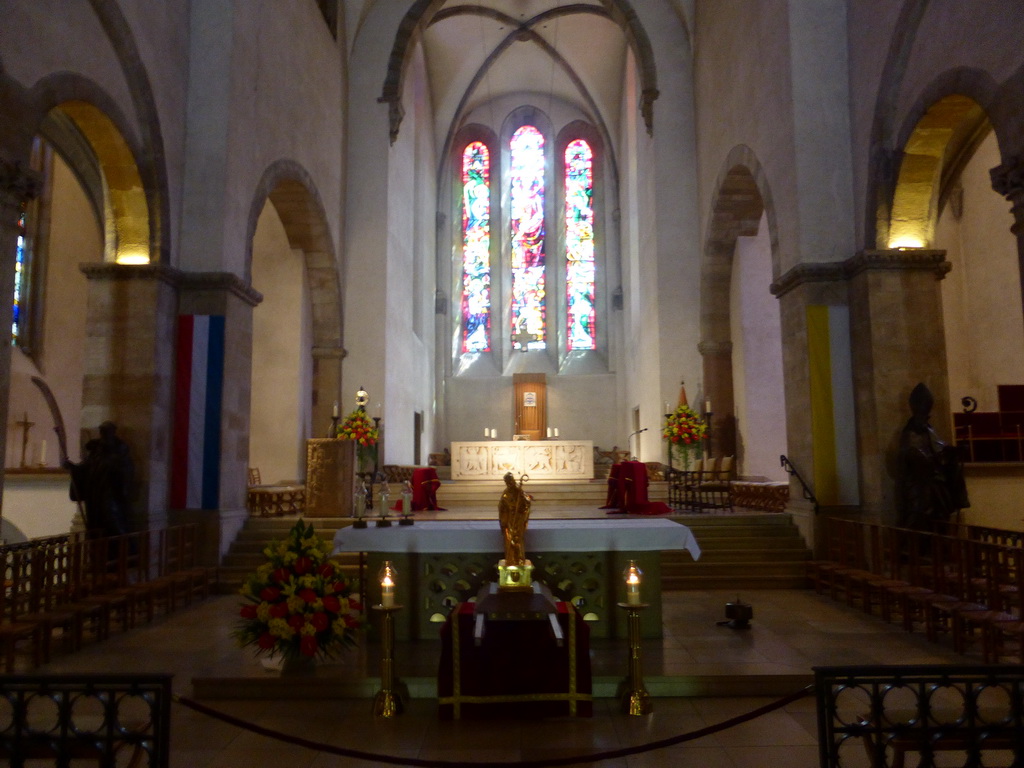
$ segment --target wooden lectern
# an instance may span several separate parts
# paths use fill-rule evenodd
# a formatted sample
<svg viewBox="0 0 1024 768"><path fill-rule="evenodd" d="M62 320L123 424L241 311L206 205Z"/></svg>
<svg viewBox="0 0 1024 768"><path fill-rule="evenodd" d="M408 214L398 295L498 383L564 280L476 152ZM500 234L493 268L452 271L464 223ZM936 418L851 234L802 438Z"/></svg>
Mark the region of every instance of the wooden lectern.
<svg viewBox="0 0 1024 768"><path fill-rule="evenodd" d="M309 517L351 517L355 485L356 453L354 441L329 438L307 439L306 484L306 495L305 514Z"/></svg>

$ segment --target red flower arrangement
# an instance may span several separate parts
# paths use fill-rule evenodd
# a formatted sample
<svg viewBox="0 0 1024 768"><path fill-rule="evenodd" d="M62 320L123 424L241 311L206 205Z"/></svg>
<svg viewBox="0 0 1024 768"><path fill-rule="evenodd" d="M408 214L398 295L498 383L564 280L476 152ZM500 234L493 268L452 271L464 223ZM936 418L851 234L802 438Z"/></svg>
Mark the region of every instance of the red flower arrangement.
<svg viewBox="0 0 1024 768"><path fill-rule="evenodd" d="M257 655L282 656L286 658L330 658L343 648L355 644L353 633L360 625L360 603L350 597L350 587L338 564L330 559L330 546L300 519L284 540L271 542L263 551L268 560L242 585L241 594L247 599L240 609L240 623L233 634L241 647L255 645Z"/></svg>
<svg viewBox="0 0 1024 768"><path fill-rule="evenodd" d="M364 409L360 407L346 416L345 420L337 427L336 438L356 441L356 449L360 467L368 466L376 457L376 447L379 435L374 423L367 417Z"/></svg>
<svg viewBox="0 0 1024 768"><path fill-rule="evenodd" d="M663 437L669 442L669 451L679 458L684 471L689 469L692 453L700 448L700 441L705 440L707 436L707 425L701 417L687 405L679 405L675 411L667 415L665 425L663 429Z"/></svg>

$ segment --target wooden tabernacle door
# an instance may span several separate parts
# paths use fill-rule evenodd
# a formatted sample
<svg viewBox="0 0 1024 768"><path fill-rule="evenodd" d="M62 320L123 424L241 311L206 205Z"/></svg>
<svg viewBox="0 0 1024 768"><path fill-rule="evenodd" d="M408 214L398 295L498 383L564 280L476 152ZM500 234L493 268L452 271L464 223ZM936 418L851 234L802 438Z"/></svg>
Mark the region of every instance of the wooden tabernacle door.
<svg viewBox="0 0 1024 768"><path fill-rule="evenodd" d="M546 375L542 373L525 373L521 374L513 374L515 429L516 434L525 435L531 440L541 440L546 438Z"/></svg>

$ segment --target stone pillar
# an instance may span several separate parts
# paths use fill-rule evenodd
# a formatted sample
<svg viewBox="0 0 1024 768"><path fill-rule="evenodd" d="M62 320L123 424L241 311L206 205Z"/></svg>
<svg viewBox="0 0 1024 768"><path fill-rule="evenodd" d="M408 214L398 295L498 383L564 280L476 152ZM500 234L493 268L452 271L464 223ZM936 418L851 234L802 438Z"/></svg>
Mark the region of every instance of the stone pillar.
<svg viewBox="0 0 1024 768"><path fill-rule="evenodd" d="M247 518L246 499L248 482L249 434L251 399L253 328L253 309L263 299L260 294L232 273L186 273L181 275L178 315L199 315L220 316L224 318L224 365L220 433L219 501L216 509L171 510L172 522L198 522L203 528L206 554L219 559L225 552Z"/></svg>
<svg viewBox="0 0 1024 768"><path fill-rule="evenodd" d="M944 251L916 249L864 250L842 265L849 282L850 319L856 408L861 504L864 515L892 524L897 522L895 490L899 435L910 415L908 397L918 382L925 382L936 398L931 422L940 436L949 441L950 408L940 281L949 270Z"/></svg>
<svg viewBox="0 0 1024 768"><path fill-rule="evenodd" d="M161 265L81 264L89 284L85 322L87 330L82 410L83 431L98 437L98 426L107 419L117 423L119 436L128 443L135 467L137 491L129 524L131 530L163 528L167 522L168 491L173 394L173 376L177 288L181 273ZM69 451L74 461L80 454L81 436L69 435Z"/></svg>
<svg viewBox="0 0 1024 768"><path fill-rule="evenodd" d="M342 363L347 351L340 347L314 347L312 351L313 365L312 420L312 435L316 438L327 437L332 423L333 404L337 401L339 409L339 420L343 420L347 413L354 409L354 391L347 399L341 389Z"/></svg>
<svg viewBox="0 0 1024 768"><path fill-rule="evenodd" d="M808 333L808 306L845 306L847 302L847 289L839 263L809 264L798 265L772 284L771 291L780 300L780 311L787 434L786 456L813 493L816 468L816 453L813 437L811 399L811 372ZM809 545L815 546L816 529L813 505L805 499L803 486L795 477L791 477L788 509Z"/></svg>
<svg viewBox="0 0 1024 768"><path fill-rule="evenodd" d="M0 305L0 327L10 329L13 321L13 306L14 280L18 223L23 204L39 194L41 183L38 174L15 163L0 158L0 296L7 297ZM0 345L0 424L7 425L11 374L11 342ZM6 427L0 431L0 456L6 456L6 439L7 431ZM4 466L0 461L0 501L2 501ZM0 507L0 519L2 519L2 507Z"/></svg>
<svg viewBox="0 0 1024 768"><path fill-rule="evenodd" d="M729 341L704 341L697 346L703 361L703 383L705 400L710 400L712 405L711 443L711 454L721 457L736 455L736 429L732 356L733 344ZM694 410L700 411L703 405L696 402Z"/></svg>
<svg viewBox="0 0 1024 768"><path fill-rule="evenodd" d="M990 174L993 189L1005 197L1011 204L1011 212L1013 220L1010 230L1017 238L1018 255L1020 268L1019 270L1022 292L1024 296L1024 157L1014 157L1001 165L991 169Z"/></svg>

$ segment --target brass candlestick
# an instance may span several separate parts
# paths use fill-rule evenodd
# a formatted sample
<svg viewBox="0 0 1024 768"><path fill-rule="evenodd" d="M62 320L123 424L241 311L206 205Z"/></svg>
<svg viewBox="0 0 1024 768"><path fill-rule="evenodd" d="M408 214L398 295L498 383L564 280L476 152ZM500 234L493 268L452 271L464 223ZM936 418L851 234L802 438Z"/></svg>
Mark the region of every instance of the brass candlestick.
<svg viewBox="0 0 1024 768"><path fill-rule="evenodd" d="M403 607L398 605L380 605L372 606L373 610L381 612L382 616L381 631L382 640L381 663L381 689L375 696L373 707L373 715L379 717L393 717L403 713L408 695L406 686L396 678L394 664L394 635L393 614Z"/></svg>
<svg viewBox="0 0 1024 768"><path fill-rule="evenodd" d="M623 711L629 715L646 715L653 711L652 703L643 681L640 636L640 612L650 605L645 603L618 602L618 606L627 611L629 648L628 677L619 684L618 695L622 702Z"/></svg>

